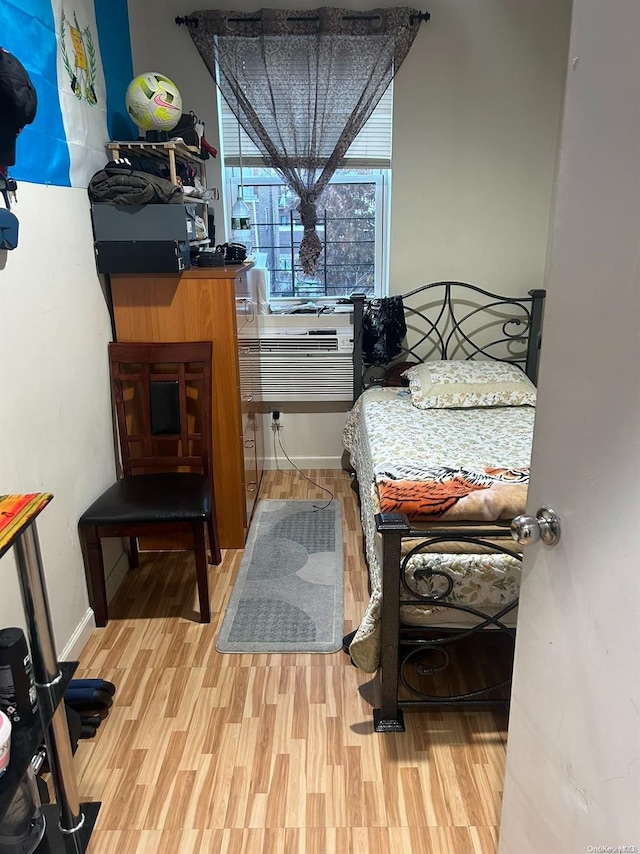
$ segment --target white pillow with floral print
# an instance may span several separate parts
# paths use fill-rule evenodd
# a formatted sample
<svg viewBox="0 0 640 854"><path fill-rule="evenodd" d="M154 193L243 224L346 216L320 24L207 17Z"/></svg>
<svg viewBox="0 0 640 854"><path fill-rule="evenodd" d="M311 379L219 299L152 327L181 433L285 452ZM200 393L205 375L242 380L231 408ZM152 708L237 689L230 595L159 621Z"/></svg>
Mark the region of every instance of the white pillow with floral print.
<svg viewBox="0 0 640 854"><path fill-rule="evenodd" d="M524 372L514 365L505 362L460 360L426 362L404 371L404 376L408 378L412 404L421 409L536 405L536 389Z"/></svg>

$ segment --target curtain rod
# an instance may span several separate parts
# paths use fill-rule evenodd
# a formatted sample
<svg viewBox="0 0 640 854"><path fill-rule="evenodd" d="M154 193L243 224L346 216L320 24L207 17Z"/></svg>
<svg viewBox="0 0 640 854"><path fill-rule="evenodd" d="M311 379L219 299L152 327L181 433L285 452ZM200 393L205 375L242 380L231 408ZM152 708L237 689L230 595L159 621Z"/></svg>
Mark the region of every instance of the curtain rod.
<svg viewBox="0 0 640 854"><path fill-rule="evenodd" d="M186 16L175 16L175 23L178 25L184 25L198 27L199 21L198 17ZM429 12L420 12L416 15L409 16L410 25L416 22L420 23L429 21L431 16ZM358 21L377 20L379 16L349 15L345 15L341 20L348 21ZM229 18L228 23L257 23L261 21L261 17L253 17L249 18ZM317 16L311 17L294 17L286 18L290 22L310 22L319 20Z"/></svg>

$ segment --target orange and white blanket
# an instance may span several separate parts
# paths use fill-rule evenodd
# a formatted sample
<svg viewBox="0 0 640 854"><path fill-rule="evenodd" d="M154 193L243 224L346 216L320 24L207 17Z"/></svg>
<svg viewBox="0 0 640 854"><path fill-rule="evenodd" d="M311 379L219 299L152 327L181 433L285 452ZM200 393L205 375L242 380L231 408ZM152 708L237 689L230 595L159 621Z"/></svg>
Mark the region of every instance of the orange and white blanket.
<svg viewBox="0 0 640 854"><path fill-rule="evenodd" d="M534 410L531 406L424 410L413 407L408 390L380 388L364 393L350 414L345 435L346 446L358 442L366 442L382 512L404 512L411 521L492 521L510 518L524 512L528 486Z"/></svg>
<svg viewBox="0 0 640 854"><path fill-rule="evenodd" d="M411 521L458 520L487 520L509 519L524 512L529 478L529 468L489 467L481 469L448 466L414 467L398 465L375 473L381 512L403 512Z"/></svg>

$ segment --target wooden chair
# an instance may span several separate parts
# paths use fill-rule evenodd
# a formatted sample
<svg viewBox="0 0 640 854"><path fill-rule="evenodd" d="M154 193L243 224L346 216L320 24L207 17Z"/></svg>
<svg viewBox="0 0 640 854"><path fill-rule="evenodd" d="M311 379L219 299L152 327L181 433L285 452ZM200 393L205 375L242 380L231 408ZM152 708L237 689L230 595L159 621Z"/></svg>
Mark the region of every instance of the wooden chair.
<svg viewBox="0 0 640 854"><path fill-rule="evenodd" d="M79 528L84 547L91 602L98 627L107 625L108 613L101 537L130 537L130 566L138 566L137 537L189 533L192 537L202 623L210 620L206 539L208 534L212 563L218 565L221 559L215 509L211 460L211 380L212 343L113 343L108 346L122 461L123 477L105 491L79 519Z"/></svg>

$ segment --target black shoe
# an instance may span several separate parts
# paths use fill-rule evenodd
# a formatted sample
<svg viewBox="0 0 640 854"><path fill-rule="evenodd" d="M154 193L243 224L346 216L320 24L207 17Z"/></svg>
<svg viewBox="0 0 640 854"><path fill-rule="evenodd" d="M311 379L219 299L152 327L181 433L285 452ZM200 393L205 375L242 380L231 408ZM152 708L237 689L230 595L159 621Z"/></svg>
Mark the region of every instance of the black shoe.
<svg viewBox="0 0 640 854"><path fill-rule="evenodd" d="M343 637L342 645L342 649L345 654L349 655L349 649L350 645L354 638L357 630L354 630Z"/></svg>

